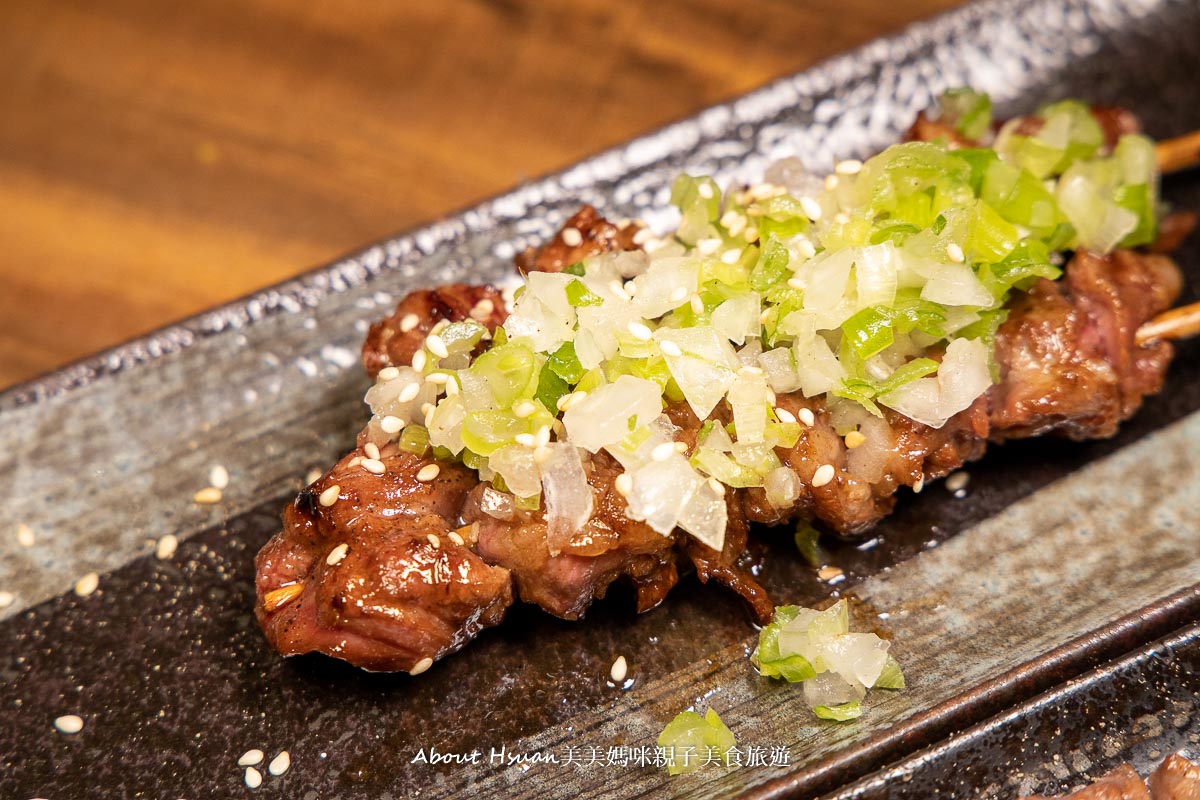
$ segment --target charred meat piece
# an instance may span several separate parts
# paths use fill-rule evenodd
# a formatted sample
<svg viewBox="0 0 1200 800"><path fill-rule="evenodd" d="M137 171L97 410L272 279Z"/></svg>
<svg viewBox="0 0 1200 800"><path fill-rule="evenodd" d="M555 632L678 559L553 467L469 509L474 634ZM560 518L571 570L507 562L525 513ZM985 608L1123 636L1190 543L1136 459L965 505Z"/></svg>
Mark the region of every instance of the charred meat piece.
<svg viewBox="0 0 1200 800"><path fill-rule="evenodd" d="M1181 756L1172 753L1148 778L1152 800L1200 800L1200 766Z"/></svg>
<svg viewBox="0 0 1200 800"><path fill-rule="evenodd" d="M435 463L387 445L379 455L385 472L377 475L364 469L362 448L344 458L285 509L283 529L257 554L257 618L272 645L285 655L319 651L371 670L420 671L442 656L458 649L485 627L498 623L512 600L511 578L505 568L488 565L454 529L459 509L478 477L460 464L441 463L435 480L418 481L417 472Z"/></svg>
<svg viewBox="0 0 1200 800"><path fill-rule="evenodd" d="M1139 345L1134 341L1137 328L1161 311L1167 309L1179 294L1182 279L1177 266L1166 256L1119 251L1105 257L1079 251L1060 281L1041 280L1027 293L1013 298L1009 319L998 330L995 355L1001 370L1001 382L989 392L991 437L995 442L1052 432L1077 440L1108 437L1139 408L1145 395L1159 392L1174 350L1168 342Z"/></svg>
<svg viewBox="0 0 1200 800"><path fill-rule="evenodd" d="M499 291L490 285L453 284L436 289L412 292L402 299L392 314L371 326L362 349L362 361L367 372L373 379L384 367L408 365L435 325L442 321L456 322L471 318L483 324L490 330L503 323L506 316L505 305Z"/></svg>
<svg viewBox="0 0 1200 800"><path fill-rule="evenodd" d="M1093 783L1070 794L1057 798L1057 800L1152 800L1145 783L1130 765L1123 764ZM1044 797L1027 797L1022 800L1052 800Z"/></svg>
<svg viewBox="0 0 1200 800"><path fill-rule="evenodd" d="M591 206L585 204L559 231L552 240L537 248L529 248L515 258L518 268L523 272L561 272L567 267L588 257L603 253L638 249L638 244L633 240L640 228L632 223L619 226L609 222Z"/></svg>
<svg viewBox="0 0 1200 800"><path fill-rule="evenodd" d="M463 521L478 524L478 551L485 560L511 571L519 598L563 619L580 619L594 600L603 597L611 583L623 577L634 584L639 612L658 606L677 580L674 549L676 536L665 537L627 516L625 500L615 489L615 479L621 472L620 466L603 452L584 465L593 494L593 516L556 552L551 552L544 509L525 511L513 507L510 495L497 492L487 483L472 490L463 512Z"/></svg>

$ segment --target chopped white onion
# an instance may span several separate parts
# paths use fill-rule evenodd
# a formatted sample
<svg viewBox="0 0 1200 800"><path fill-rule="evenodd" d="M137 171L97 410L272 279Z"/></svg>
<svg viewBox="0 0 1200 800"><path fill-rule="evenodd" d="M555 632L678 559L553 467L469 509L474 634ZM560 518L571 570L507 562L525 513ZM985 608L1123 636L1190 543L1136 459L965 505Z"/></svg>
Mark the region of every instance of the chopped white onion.
<svg viewBox="0 0 1200 800"><path fill-rule="evenodd" d="M584 470L579 448L569 443L552 443L546 446L550 455L541 462L541 478L546 510L547 530L547 544L552 555L556 555L589 520L593 510L593 493Z"/></svg>
<svg viewBox="0 0 1200 800"><path fill-rule="evenodd" d="M563 420L569 440L593 453L609 445L618 443L637 427L647 424L659 416L662 408L661 389L655 382L623 374L612 383L600 386L581 401L574 404L564 413ZM630 423L634 419L632 429Z"/></svg>

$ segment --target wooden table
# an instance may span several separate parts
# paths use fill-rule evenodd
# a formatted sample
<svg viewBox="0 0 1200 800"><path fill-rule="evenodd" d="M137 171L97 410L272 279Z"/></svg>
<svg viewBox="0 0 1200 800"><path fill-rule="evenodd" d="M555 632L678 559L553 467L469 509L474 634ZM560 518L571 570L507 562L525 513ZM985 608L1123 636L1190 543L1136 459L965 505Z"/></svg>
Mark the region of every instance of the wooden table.
<svg viewBox="0 0 1200 800"><path fill-rule="evenodd" d="M951 6L959 0L680 0L538 2L534 0L383 2L379 0L201 0L170 4L154 0L28 0L0 5L0 388L186 315L280 280L369 242L474 201Z"/></svg>

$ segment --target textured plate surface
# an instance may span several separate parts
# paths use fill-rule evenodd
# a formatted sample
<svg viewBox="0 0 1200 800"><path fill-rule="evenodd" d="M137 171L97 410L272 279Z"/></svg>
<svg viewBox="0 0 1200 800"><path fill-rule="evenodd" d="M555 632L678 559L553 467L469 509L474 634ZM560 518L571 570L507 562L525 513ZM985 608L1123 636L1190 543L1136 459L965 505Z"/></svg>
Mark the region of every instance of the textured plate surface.
<svg viewBox="0 0 1200 800"><path fill-rule="evenodd" d="M814 169L885 146L944 86L968 83L991 91L1006 114L1067 94L1129 105L1158 137L1200 127L1191 76L1200 74L1200 9L1193 2L1025 2L974 5L781 82L409 235L380 244L321 270L0 395L0 472L10 519L33 528L34 546L0 548L0 588L17 596L0 625L0 796L144 796L225 796L244 789L235 759L250 747L291 751L293 768L258 791L297 797L459 796L473 789L493 796L807 794L835 787L1140 641L1196 611L1189 589L1199 581L1195 450L1200 440L1200 347L1183 346L1167 387L1115 440L1074 447L1032 441L997 450L973 469L971 496L957 501L939 487L908 497L871 543L835 549L866 622L893 636L913 679L910 692L879 698L859 724L816 726L794 690L757 679L743 659L752 634L738 603L686 580L660 610L634 619L629 597L617 591L580 625L562 623L526 609L420 678L366 675L319 657L283 661L267 649L251 618L253 553L277 527L279 508L310 468L332 462L365 420L356 351L366 326L410 288L448 281L501 279L514 252L546 235L582 201L666 227L665 188L679 169L714 173L723 181L755 179L770 160L797 154ZM613 748L645 746L677 710L710 702L767 763L675 780ZM830 592L778 541L763 578L778 602L817 602ZM219 506L197 506L190 501L217 462L234 478ZM1200 209L1200 182L1187 175L1168 182L1166 196L1181 205ZM635 685L626 693L604 685L609 665L618 654L629 658ZM422 749L482 756L478 765L412 763ZM584 763L487 764L492 749ZM85 730L74 738L55 734L50 721L64 712L83 715ZM100 590L86 599L66 593L79 575L101 572ZM155 560L152 541L169 533L184 541L174 558ZM1195 246L1179 255L1194 288L1200 281Z"/></svg>

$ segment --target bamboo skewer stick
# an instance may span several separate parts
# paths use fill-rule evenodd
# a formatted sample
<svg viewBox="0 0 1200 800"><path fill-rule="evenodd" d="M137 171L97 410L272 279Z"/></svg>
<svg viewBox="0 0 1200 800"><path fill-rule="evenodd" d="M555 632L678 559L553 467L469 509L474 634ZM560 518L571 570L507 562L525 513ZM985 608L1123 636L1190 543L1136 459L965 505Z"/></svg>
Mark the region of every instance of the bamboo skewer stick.
<svg viewBox="0 0 1200 800"><path fill-rule="evenodd" d="M1140 326L1135 335L1135 342L1140 345L1166 340L1173 340L1187 338L1200 334L1200 302L1167 310Z"/></svg>
<svg viewBox="0 0 1200 800"><path fill-rule="evenodd" d="M1162 174L1169 174L1193 167L1200 163L1200 130L1170 139L1160 141L1155 146L1155 154L1159 169Z"/></svg>

